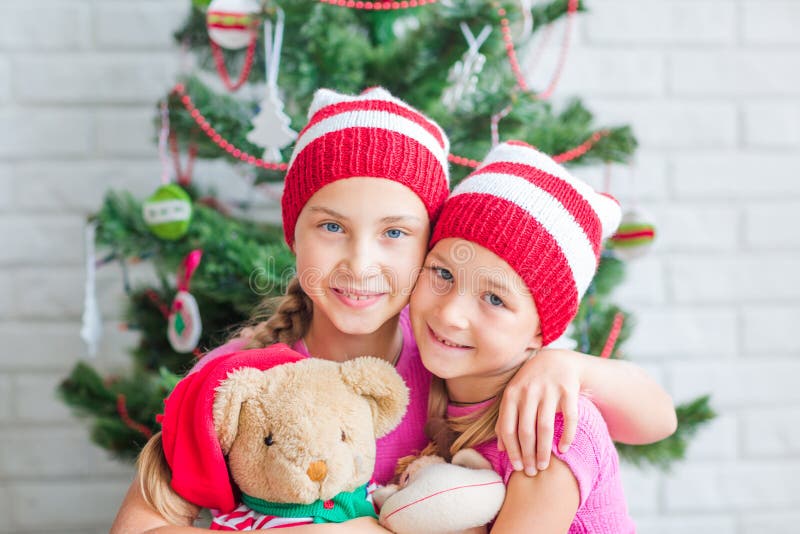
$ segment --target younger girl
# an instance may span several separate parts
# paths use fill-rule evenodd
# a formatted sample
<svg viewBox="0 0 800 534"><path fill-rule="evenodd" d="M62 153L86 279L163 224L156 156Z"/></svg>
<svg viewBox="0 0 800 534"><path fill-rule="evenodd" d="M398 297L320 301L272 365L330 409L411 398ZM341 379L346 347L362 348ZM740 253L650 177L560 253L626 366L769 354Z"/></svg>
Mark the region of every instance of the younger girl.
<svg viewBox="0 0 800 534"><path fill-rule="evenodd" d="M579 400L577 434L568 452L552 449L556 458L550 468L533 478L513 470L507 454L498 450L494 429L499 407L498 395L517 370L543 347L559 337L576 314L579 303L596 271L603 238L613 233L620 220L619 206L614 199L597 193L546 156L526 144L511 142L496 146L479 168L452 192L435 227L425 266L411 299L412 323L424 365L436 376L430 400L429 429L441 455L450 456L462 448L474 447L484 455L507 483L507 497L491 532L552 532L625 534L635 531L623 495L616 452L604 420L595 405L584 396ZM560 413L555 422L555 441L560 438L564 425Z"/></svg>
<svg viewBox="0 0 800 534"><path fill-rule="evenodd" d="M259 318L235 339L205 357L284 342L303 354L338 361L371 354L393 363L410 390L410 406L399 427L378 442L374 479L385 483L392 475L397 459L423 449L428 441L424 431L431 375L422 365L411 328L406 305L424 260L432 224L447 197L447 138L435 123L382 89L373 89L355 97L319 90L309 110L309 123L299 135L287 174L282 205L286 241L297 256L297 278L290 283L287 294L266 320ZM586 369L581 356L570 352L559 359L552 354L527 364L537 370L525 386L531 394L514 397L512 413L534 413L521 437L524 458L533 459L536 420L548 419L552 425L554 408L563 399L562 389L574 390L598 377L615 386L595 393L608 404L604 415L617 422L620 433L644 441L660 438L671 425L663 392L645 378L608 362L601 372ZM155 437L140 458L139 473L119 512L111 532L195 532L189 526L199 510L176 496L169 486L158 482L170 479ZM375 522L356 520L339 527L349 533L381 531ZM640 405L630 405L619 395L632 390L644 399ZM338 525L299 526L294 532L334 530ZM548 453L552 439L546 439Z"/></svg>

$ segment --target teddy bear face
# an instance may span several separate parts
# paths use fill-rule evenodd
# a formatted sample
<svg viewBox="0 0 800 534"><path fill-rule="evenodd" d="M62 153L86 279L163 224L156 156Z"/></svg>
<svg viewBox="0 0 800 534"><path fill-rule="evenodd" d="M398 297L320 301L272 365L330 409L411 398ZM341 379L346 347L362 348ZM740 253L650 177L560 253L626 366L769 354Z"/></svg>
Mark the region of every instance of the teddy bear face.
<svg viewBox="0 0 800 534"><path fill-rule="evenodd" d="M325 380L313 391L302 391L294 396L291 381L282 386L283 394L269 395L267 400L255 399L243 403L238 432L228 456L231 472L236 474L236 483L244 493L274 502L309 504L319 499L327 500L344 491L352 491L370 480L375 460L375 441L369 403L338 380Z"/></svg>
<svg viewBox="0 0 800 534"><path fill-rule="evenodd" d="M373 472L375 459L375 440L389 431L400 421L408 400L406 385L390 365L374 358L359 358L342 364L314 359L261 371L246 369L237 371L217 389L214 420L233 480L244 494L271 502L303 504L330 499L342 492L350 492L368 482Z"/></svg>

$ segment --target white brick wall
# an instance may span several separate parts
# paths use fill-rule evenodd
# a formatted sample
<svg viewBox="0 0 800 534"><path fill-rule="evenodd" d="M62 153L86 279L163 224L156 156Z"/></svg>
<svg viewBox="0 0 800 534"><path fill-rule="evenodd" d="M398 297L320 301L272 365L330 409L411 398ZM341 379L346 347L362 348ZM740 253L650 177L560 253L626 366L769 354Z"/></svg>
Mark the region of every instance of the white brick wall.
<svg viewBox="0 0 800 534"><path fill-rule="evenodd" d="M631 123L642 146L634 169L611 168L611 188L624 202L630 202L636 189L638 204L655 219L659 236L650 256L631 264L627 283L616 292L620 303L635 312L638 326L626 348L630 357L654 371L679 402L709 392L721 417L699 433L688 452L688 460L668 474L625 468L623 473L629 504L641 532L745 534L797 531L800 466L800 397L795 378L800 369L800 339L795 330L800 321L800 239L795 220L800 211L800 76L796 67L800 62L800 7L797 2L770 0L606 0L591 2L565 70L561 90L580 95L603 123ZM541 86L552 73L552 52L549 64L540 62L529 78ZM603 168L578 172L600 186ZM558 44L560 30L555 30L550 46Z"/></svg>
<svg viewBox="0 0 800 534"><path fill-rule="evenodd" d="M580 20L557 97L579 94L603 124L632 123L641 145L635 167L612 166L612 191L628 204L634 199L655 219L660 234L650 256L630 265L629 281L616 293L620 303L637 313L638 326L626 352L660 379L679 402L710 391L721 417L697 435L686 462L668 474L625 466L623 473L631 509L642 533L687 533L749 534L796 531L800 501L800 394L795 382L800 372L800 338L793 330L800 320L800 234L794 227L800 208L800 134L800 6L794 0L593 0ZM0 27L0 338L0 515L0 533L106 532L132 474L89 444L86 432L53 393L56 384L85 351L78 334L82 300L83 220L98 204L105 187L122 187L144 196L156 186L160 173L151 124L155 103L173 81L179 58L170 41L189 0L30 0L5 8ZM123 364L136 335L116 330L122 296L119 269L112 265L99 272L98 290L107 330L98 364L106 369ZM562 25L530 79L539 86L548 80ZM235 178L227 178L231 197L245 197L248 188ZM595 184L602 184L603 168L577 171ZM220 165L201 164L199 175L220 175ZM146 268L134 270L134 276L149 276Z"/></svg>

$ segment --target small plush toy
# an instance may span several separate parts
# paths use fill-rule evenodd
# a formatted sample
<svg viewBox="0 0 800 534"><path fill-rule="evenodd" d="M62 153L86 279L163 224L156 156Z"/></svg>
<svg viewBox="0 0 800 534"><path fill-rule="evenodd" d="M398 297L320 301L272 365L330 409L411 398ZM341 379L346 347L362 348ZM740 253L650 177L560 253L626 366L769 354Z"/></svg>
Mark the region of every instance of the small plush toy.
<svg viewBox="0 0 800 534"><path fill-rule="evenodd" d="M473 449L464 449L454 455L451 463L446 463L444 459L436 455L421 456L410 463L403 472L397 485L388 485L375 491L374 500L380 507L380 524L397 534L411 534L416 533L441 534L465 530L491 523L502 506L505 496L505 486L502 479L491 467L490 463Z"/></svg>
<svg viewBox="0 0 800 534"><path fill-rule="evenodd" d="M341 522L358 517L376 515L367 489L375 464L375 440L391 431L402 419L408 402L408 389L391 364L368 356L341 363L303 357L282 344L267 348L243 351L208 361L181 381L167 400L162 422L162 445L172 474L171 486L179 495L193 504L212 509L212 530L253 530L306 523Z"/></svg>

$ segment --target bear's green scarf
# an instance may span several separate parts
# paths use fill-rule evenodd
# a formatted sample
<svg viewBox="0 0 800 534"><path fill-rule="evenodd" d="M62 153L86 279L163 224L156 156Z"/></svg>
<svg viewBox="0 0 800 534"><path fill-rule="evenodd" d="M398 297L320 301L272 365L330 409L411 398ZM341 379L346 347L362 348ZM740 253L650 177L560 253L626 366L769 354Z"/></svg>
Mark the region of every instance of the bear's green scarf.
<svg viewBox="0 0 800 534"><path fill-rule="evenodd" d="M330 501L318 500L310 504L291 504L270 502L247 495L242 493L242 502L253 510L262 514L286 518L296 518L307 517L312 518L314 523L339 523L361 517L377 517L372 503L367 500L367 486L366 484L351 492L343 492L337 495ZM326 507L325 502L334 503Z"/></svg>

